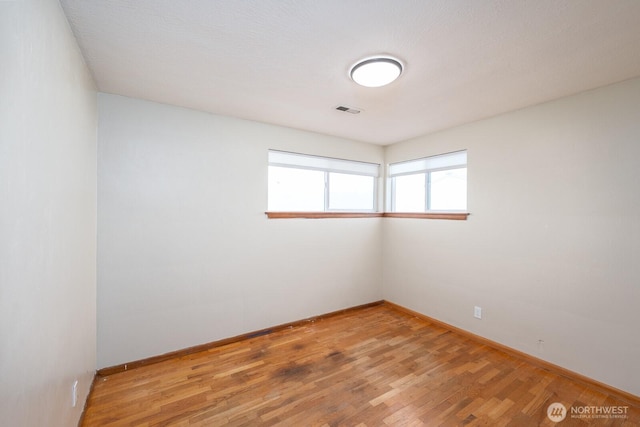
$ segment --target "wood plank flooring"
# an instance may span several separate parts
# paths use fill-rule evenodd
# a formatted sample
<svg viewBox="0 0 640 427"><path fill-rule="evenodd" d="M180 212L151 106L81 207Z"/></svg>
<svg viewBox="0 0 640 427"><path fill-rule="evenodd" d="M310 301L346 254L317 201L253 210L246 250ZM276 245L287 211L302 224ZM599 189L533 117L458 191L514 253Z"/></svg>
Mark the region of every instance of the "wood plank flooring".
<svg viewBox="0 0 640 427"><path fill-rule="evenodd" d="M554 402L561 402L568 410L566 417L558 426L640 426L640 408L629 403L554 374L443 328L383 305L350 312L179 358L96 379L85 413L83 426L219 426L273 425L292 426L552 426L556 424L547 417L547 407ZM572 418L571 409L588 407L626 407L626 418Z"/></svg>

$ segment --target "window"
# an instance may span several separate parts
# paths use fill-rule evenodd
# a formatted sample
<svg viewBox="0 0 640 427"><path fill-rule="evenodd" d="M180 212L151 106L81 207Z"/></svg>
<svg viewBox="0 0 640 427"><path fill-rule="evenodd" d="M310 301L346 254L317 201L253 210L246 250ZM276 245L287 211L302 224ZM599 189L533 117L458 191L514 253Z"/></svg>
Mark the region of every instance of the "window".
<svg viewBox="0 0 640 427"><path fill-rule="evenodd" d="M379 175L379 165L376 164L270 150L268 171L268 211L313 212L341 211L354 212L372 212L376 210L376 182Z"/></svg>
<svg viewBox="0 0 640 427"><path fill-rule="evenodd" d="M390 190L391 212L397 212L463 211L467 210L467 155L465 150L441 155L392 164L389 165Z"/></svg>

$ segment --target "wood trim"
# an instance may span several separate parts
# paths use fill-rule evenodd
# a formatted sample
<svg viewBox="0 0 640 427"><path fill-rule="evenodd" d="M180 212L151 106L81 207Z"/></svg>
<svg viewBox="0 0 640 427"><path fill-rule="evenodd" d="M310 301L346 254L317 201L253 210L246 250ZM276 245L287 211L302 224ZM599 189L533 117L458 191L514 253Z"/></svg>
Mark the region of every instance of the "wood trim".
<svg viewBox="0 0 640 427"><path fill-rule="evenodd" d="M604 393L612 395L635 406L640 406L640 397L588 377L565 368L502 344L483 337L420 313L391 302L384 299L384 305L396 310L436 325L468 338L492 348L523 360L542 369L595 389Z"/></svg>
<svg viewBox="0 0 640 427"><path fill-rule="evenodd" d="M467 220L467 217L471 214L467 213L411 213L391 212L387 212L383 214L384 217L395 218L403 218L426 219L433 219L456 220Z"/></svg>
<svg viewBox="0 0 640 427"><path fill-rule="evenodd" d="M288 219L297 218L312 219L335 218L364 218L379 217L402 218L433 219L456 220L466 220L470 213L417 213L381 212L269 212L265 212L268 219Z"/></svg>
<svg viewBox="0 0 640 427"><path fill-rule="evenodd" d="M265 212L265 213L269 219L283 219L300 218L311 219L334 218L359 218L382 217L384 213L376 212Z"/></svg>
<svg viewBox="0 0 640 427"><path fill-rule="evenodd" d="M267 334L312 322L317 322L331 317L349 312L368 308L384 304L383 300L373 302L343 309L291 322L259 330L236 336L171 352L160 355L105 368L99 369L96 375L102 377L153 364L176 358L187 356L191 354L204 351Z"/></svg>

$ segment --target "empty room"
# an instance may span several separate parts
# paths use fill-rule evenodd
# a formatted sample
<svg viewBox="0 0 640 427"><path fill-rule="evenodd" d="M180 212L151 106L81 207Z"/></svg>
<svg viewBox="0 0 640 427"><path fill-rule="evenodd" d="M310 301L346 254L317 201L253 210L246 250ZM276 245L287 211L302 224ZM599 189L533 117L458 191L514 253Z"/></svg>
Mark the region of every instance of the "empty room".
<svg viewBox="0 0 640 427"><path fill-rule="evenodd" d="M0 7L0 426L276 426L640 426L640 0L599 0L325 0L3 0Z"/></svg>

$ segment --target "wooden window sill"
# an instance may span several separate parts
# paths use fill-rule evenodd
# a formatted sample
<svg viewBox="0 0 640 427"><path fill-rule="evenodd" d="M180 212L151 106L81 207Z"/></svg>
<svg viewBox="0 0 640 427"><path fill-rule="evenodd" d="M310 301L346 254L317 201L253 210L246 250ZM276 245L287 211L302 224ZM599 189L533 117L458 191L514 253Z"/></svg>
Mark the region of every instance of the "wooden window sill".
<svg viewBox="0 0 640 427"><path fill-rule="evenodd" d="M297 218L312 219L335 218L364 218L379 217L402 218L433 219L456 220L466 220L470 213L423 213L375 212L265 212L268 219L290 219Z"/></svg>
<svg viewBox="0 0 640 427"><path fill-rule="evenodd" d="M382 217L384 213L376 212L265 212L269 219L279 219L302 218L310 219L333 218L359 218Z"/></svg>
<svg viewBox="0 0 640 427"><path fill-rule="evenodd" d="M467 212L438 212L416 213L387 212L382 216L392 218L404 218L427 219L457 220L467 220L467 218L470 214Z"/></svg>

